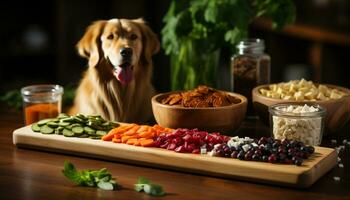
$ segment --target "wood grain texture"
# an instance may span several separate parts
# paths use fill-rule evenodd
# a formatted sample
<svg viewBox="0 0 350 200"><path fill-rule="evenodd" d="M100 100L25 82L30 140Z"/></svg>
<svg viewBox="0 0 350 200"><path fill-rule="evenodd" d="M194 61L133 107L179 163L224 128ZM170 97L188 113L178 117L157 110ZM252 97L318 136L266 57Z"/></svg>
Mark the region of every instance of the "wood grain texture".
<svg viewBox="0 0 350 200"><path fill-rule="evenodd" d="M31 130L29 125L28 126L15 130L13 134L13 143L19 146L37 148L45 150L70 152L75 154L103 158L107 159L129 161L144 164L150 166L174 169L195 172L204 173L238 179L262 182L294 187L305 188L310 186L337 164L337 152L333 149L321 147L316 147L316 153L304 162L302 166L264 163L263 162L243 161L236 159L213 157L206 155L202 155L178 153L164 149L139 147L125 144L119 144L86 138L70 138L59 135L45 135L40 133L36 133Z"/></svg>

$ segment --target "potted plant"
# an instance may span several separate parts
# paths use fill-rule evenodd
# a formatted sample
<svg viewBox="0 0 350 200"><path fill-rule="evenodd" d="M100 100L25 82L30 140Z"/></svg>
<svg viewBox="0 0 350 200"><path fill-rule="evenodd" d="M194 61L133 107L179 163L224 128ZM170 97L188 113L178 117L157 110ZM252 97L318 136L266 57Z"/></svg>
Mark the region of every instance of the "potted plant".
<svg viewBox="0 0 350 200"><path fill-rule="evenodd" d="M258 17L265 16L271 18L273 23L273 28L280 29L286 24L294 22L295 16L295 7L292 0L172 0L171 4L163 20L166 23L162 30L162 44L166 54L170 55L171 71L171 86L173 90L190 89L195 87L199 84L204 84L215 87L217 82L217 71L220 49L226 45L230 48L233 54L235 44L240 40L248 36L248 27L251 22Z"/></svg>

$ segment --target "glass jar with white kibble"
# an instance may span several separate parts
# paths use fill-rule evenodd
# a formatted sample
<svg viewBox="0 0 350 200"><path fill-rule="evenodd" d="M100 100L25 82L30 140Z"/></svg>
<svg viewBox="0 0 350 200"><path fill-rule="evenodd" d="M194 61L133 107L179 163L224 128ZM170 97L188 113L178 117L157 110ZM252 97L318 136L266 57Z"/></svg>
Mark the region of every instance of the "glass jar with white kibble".
<svg viewBox="0 0 350 200"><path fill-rule="evenodd" d="M304 144L317 146L321 144L322 137L324 124L325 109L318 105L311 105L303 104L305 105L287 104L278 104L269 107L271 129L274 139L282 139L295 140L303 142Z"/></svg>

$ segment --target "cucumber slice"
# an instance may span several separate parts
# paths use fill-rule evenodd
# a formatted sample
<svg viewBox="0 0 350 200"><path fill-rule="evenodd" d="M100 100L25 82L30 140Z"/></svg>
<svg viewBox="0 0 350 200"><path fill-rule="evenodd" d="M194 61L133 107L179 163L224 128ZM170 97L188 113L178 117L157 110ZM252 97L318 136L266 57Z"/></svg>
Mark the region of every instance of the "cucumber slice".
<svg viewBox="0 0 350 200"><path fill-rule="evenodd" d="M48 125L44 125L40 128L40 132L44 134L50 134L54 133L54 129L48 126Z"/></svg>
<svg viewBox="0 0 350 200"><path fill-rule="evenodd" d="M64 128L63 127L59 127L55 129L55 134L61 135L64 133L62 133Z"/></svg>
<svg viewBox="0 0 350 200"><path fill-rule="evenodd" d="M101 139L101 136L89 136L89 138L94 139Z"/></svg>
<svg viewBox="0 0 350 200"><path fill-rule="evenodd" d="M74 120L75 122L74 117L71 117L62 119L61 118L61 122L74 122Z"/></svg>
<svg viewBox="0 0 350 200"><path fill-rule="evenodd" d="M79 117L73 117L74 121L82 123L86 122L85 121L85 120Z"/></svg>
<svg viewBox="0 0 350 200"><path fill-rule="evenodd" d="M84 128L80 126L76 126L72 128L72 132L76 134L82 134L84 132Z"/></svg>
<svg viewBox="0 0 350 200"><path fill-rule="evenodd" d="M59 126L59 124L55 122L51 121L47 123L48 126L52 128L55 128Z"/></svg>
<svg viewBox="0 0 350 200"><path fill-rule="evenodd" d="M90 135L95 135L95 130L87 126L85 127L84 128L84 132Z"/></svg>
<svg viewBox="0 0 350 200"><path fill-rule="evenodd" d="M90 136L87 134L83 134L81 135L77 136L80 138L88 138Z"/></svg>
<svg viewBox="0 0 350 200"><path fill-rule="evenodd" d="M62 132L64 136L69 137L73 137L74 135L74 134L71 130L65 129L63 129L63 132Z"/></svg>
<svg viewBox="0 0 350 200"><path fill-rule="evenodd" d="M34 125L33 123L31 127L32 131L36 132L40 132L40 128L41 129L39 125L35 123Z"/></svg>
<svg viewBox="0 0 350 200"><path fill-rule="evenodd" d="M60 113L57 118L60 119L65 118L69 118L70 116L65 113Z"/></svg>
<svg viewBox="0 0 350 200"><path fill-rule="evenodd" d="M97 130L96 133L96 135L103 136L107 134L107 132L102 130Z"/></svg>
<svg viewBox="0 0 350 200"><path fill-rule="evenodd" d="M71 123L67 122L60 121L58 125L61 126L65 127L71 125L69 124Z"/></svg>
<svg viewBox="0 0 350 200"><path fill-rule="evenodd" d="M39 121L36 123L40 126L42 126L53 120L54 119L44 119Z"/></svg>

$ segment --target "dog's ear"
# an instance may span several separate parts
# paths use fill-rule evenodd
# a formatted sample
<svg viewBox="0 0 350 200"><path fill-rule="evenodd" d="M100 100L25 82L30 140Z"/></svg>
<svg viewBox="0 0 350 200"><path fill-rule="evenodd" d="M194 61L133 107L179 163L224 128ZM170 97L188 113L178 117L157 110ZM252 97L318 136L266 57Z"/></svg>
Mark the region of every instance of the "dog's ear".
<svg viewBox="0 0 350 200"><path fill-rule="evenodd" d="M143 47L142 51L141 60L145 66L151 63L152 55L156 54L159 51L160 47L160 43L156 35L145 22L142 18L140 18L138 19L132 20L137 24L141 31L142 35L142 41Z"/></svg>
<svg viewBox="0 0 350 200"><path fill-rule="evenodd" d="M84 35L77 44L76 47L78 51L79 54L83 57L87 58L89 61L89 66L92 67L96 66L98 64L100 57L103 57L103 55L99 55L102 53L101 46L101 42L100 37L107 21L103 20L99 20L101 21L96 21L91 25L88 27Z"/></svg>

